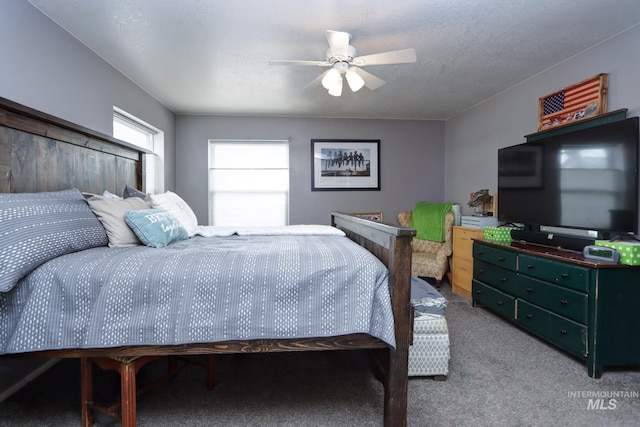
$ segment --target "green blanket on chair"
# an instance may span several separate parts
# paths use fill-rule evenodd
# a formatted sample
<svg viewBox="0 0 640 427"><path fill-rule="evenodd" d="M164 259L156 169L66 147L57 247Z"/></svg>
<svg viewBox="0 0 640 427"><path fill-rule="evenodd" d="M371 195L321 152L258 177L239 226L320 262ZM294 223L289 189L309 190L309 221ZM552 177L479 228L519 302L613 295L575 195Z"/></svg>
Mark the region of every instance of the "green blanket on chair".
<svg viewBox="0 0 640 427"><path fill-rule="evenodd" d="M451 209L453 203L439 203L417 202L412 212L411 224L411 228L416 229L416 238L421 239L442 242L445 240L445 216Z"/></svg>

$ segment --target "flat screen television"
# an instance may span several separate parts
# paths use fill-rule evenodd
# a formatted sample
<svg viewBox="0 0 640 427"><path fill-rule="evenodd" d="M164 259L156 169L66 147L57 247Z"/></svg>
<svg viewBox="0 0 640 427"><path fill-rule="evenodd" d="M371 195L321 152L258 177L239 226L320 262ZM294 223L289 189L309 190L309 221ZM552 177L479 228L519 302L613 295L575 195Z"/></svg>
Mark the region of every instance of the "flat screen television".
<svg viewBox="0 0 640 427"><path fill-rule="evenodd" d="M522 224L529 227L547 226L596 231L599 237L609 238L613 235L638 234L639 192L638 158L639 154L639 125L638 116L589 128L549 136L535 141L504 148L498 150L498 219L504 222Z"/></svg>

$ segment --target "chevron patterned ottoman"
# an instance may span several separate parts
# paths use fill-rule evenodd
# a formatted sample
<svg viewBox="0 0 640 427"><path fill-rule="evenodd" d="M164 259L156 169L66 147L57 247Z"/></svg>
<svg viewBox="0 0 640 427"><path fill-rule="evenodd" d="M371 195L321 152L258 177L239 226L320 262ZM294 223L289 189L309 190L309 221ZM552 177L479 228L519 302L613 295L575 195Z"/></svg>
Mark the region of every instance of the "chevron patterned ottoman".
<svg viewBox="0 0 640 427"><path fill-rule="evenodd" d="M433 376L436 380L445 380L449 373L450 345L447 323L443 312L448 301L428 283L421 279L413 277L412 282L412 294L411 301L414 308L414 315L413 343L409 348L409 358L408 373L409 377Z"/></svg>
<svg viewBox="0 0 640 427"><path fill-rule="evenodd" d="M444 316L440 318L416 318L414 322L414 327L413 344L409 348L409 359L408 374L410 377L421 376L433 376L437 379L445 379L449 372L450 347L448 331L446 320Z"/></svg>

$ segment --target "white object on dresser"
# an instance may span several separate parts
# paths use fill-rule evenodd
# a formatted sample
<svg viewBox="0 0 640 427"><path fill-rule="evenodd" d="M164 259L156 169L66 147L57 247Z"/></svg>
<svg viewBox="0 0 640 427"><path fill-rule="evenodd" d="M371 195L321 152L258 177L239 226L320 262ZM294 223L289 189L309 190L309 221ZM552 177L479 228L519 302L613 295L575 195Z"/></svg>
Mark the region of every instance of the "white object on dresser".
<svg viewBox="0 0 640 427"><path fill-rule="evenodd" d="M499 222L496 217L480 216L462 216L461 221L461 226L466 227L472 228L483 229L484 227L491 226L495 227L503 223Z"/></svg>

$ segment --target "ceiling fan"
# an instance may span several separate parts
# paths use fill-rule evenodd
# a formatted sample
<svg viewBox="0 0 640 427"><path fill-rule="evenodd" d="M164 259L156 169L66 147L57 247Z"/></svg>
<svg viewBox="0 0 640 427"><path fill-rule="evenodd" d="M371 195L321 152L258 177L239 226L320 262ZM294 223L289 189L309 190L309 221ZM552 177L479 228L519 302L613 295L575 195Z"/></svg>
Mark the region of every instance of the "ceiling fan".
<svg viewBox="0 0 640 427"><path fill-rule="evenodd" d="M374 90L384 85L385 81L362 69L363 66L408 63L416 62L416 54L414 48L385 52L357 57L355 48L349 44L351 39L351 33L327 30L326 35L329 44L324 61L296 60L272 60L268 63L275 65L294 65L330 67L303 89L307 90L316 87L320 84L333 96L338 96L342 95L343 80L342 75L344 75L351 90L355 92L365 86L370 89Z"/></svg>

